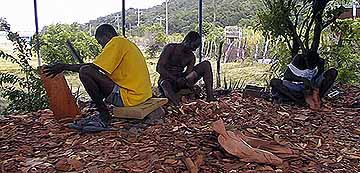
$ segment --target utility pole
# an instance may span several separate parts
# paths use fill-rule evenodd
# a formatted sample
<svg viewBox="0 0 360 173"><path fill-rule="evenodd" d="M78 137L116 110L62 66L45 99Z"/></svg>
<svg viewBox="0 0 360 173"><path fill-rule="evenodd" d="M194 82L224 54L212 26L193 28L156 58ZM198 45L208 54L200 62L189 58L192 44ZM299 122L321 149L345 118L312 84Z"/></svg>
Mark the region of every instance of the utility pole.
<svg viewBox="0 0 360 173"><path fill-rule="evenodd" d="M38 61L38 66L41 66L41 59L40 50L39 35L38 17L37 4L37 0L34 0L34 9L35 23L36 33L35 31L36 37L36 50Z"/></svg>
<svg viewBox="0 0 360 173"><path fill-rule="evenodd" d="M203 6L203 0L199 0L198 18L199 26L199 32L201 39L201 41L199 49L199 62L202 62L202 51L203 45L202 30L203 22L202 24L203 20L202 18L203 14L203 8L202 10Z"/></svg>
<svg viewBox="0 0 360 173"><path fill-rule="evenodd" d="M216 7L215 0L213 0L213 21L215 24L216 20Z"/></svg>
<svg viewBox="0 0 360 173"><path fill-rule="evenodd" d="M125 20L126 13L125 9L126 11L125 6L125 0L122 0L122 33L123 37L127 38L126 37L125 28Z"/></svg>
<svg viewBox="0 0 360 173"><path fill-rule="evenodd" d="M157 17L156 19L156 21L157 19L162 27L162 21L166 20L162 17Z"/></svg>
<svg viewBox="0 0 360 173"><path fill-rule="evenodd" d="M140 25L140 16L142 12L142 11L139 10L141 9L137 9L137 27L141 26Z"/></svg>
<svg viewBox="0 0 360 173"><path fill-rule="evenodd" d="M166 0L166 35L169 35L169 31L168 22L168 0Z"/></svg>
<svg viewBox="0 0 360 173"><path fill-rule="evenodd" d="M117 25L117 31L120 31L120 23L119 19L120 17L118 13L115 17L115 18Z"/></svg>

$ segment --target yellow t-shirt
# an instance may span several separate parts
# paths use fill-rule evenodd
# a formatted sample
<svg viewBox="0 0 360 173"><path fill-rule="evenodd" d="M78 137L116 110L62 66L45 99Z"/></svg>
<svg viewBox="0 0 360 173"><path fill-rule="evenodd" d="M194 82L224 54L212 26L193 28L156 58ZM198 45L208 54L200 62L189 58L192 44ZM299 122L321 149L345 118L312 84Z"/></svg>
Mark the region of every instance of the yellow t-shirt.
<svg viewBox="0 0 360 173"><path fill-rule="evenodd" d="M150 78L146 62L144 56L136 45L127 39L119 36L111 39L106 45L102 51L100 55L98 55L93 63L108 73L108 76L120 87L121 97L123 102L125 106L134 106L144 102L152 96L152 94Z"/></svg>

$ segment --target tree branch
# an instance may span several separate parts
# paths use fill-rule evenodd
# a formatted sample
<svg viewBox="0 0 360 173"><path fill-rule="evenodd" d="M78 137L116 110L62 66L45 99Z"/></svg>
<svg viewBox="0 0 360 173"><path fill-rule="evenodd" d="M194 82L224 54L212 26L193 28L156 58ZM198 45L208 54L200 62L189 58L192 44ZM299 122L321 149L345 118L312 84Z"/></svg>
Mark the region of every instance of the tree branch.
<svg viewBox="0 0 360 173"><path fill-rule="evenodd" d="M338 10L337 13L335 13L333 17L324 23L323 27L322 27L323 29L327 27L331 24L335 22L338 17L344 12L344 7L340 7L336 10Z"/></svg>
<svg viewBox="0 0 360 173"><path fill-rule="evenodd" d="M327 0L315 0L313 6L313 12L315 19L315 23L313 41L311 46L311 50L313 51L317 51L318 48L320 43L322 29L323 25L323 21L322 17L324 10L326 6L329 1Z"/></svg>

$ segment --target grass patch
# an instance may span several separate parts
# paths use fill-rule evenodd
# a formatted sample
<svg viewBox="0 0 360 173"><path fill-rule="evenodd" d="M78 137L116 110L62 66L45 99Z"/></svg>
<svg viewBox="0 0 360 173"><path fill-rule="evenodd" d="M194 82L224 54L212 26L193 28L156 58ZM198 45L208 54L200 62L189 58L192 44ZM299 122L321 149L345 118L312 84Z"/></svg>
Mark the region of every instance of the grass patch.
<svg viewBox="0 0 360 173"><path fill-rule="evenodd" d="M231 79L234 82L239 80L245 84L253 84L261 86L266 86L266 81L264 76L268 71L271 65L247 62L242 63L238 62L233 63L221 63L221 82L222 88L224 85L224 76L228 82L228 84ZM78 88L82 97L88 97L82 84L79 78L77 73L69 73L65 74L68 84L72 91L73 92L77 92ZM147 59L148 68L151 82L153 87L157 87L157 80L159 79L159 75L156 71L156 65L158 61L158 58L153 58L151 59ZM19 68L17 65L5 60L0 59L0 72L9 72L19 74ZM216 83L216 61L211 61L214 77L214 83ZM0 98L0 110L4 109L6 105L6 100ZM38 59L34 58L30 61L33 66L37 66L37 60Z"/></svg>

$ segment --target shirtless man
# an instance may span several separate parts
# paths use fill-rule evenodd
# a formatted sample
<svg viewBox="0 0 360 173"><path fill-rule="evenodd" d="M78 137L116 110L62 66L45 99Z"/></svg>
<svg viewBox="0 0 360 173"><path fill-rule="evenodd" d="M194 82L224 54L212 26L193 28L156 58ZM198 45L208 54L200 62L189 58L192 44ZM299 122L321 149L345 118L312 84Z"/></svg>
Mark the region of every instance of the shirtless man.
<svg viewBox="0 0 360 173"><path fill-rule="evenodd" d="M324 72L325 60L321 58L318 53L314 52L310 52L305 55L304 54L300 54L294 57L293 61L288 66L284 74L284 79L272 79L270 83L272 90L275 99L280 99L293 101L298 104L305 105L305 98L310 95L313 95L313 92L316 92L314 97L322 98L327 93L334 83L338 73L336 69L332 68ZM311 103L309 107L312 107Z"/></svg>
<svg viewBox="0 0 360 173"><path fill-rule="evenodd" d="M196 65L195 64L195 56L193 52L200 46L201 42L201 36L196 32L192 31L187 34L182 43L171 43L165 46L160 56L157 66L157 71L160 75L160 78L158 82L159 88L161 93L172 101L175 105L179 105L179 101L175 93L184 88L189 88L193 87L196 82L203 78L205 85L207 96L207 101L212 101L216 100L213 95L213 77L211 65L209 61L204 61Z"/></svg>

